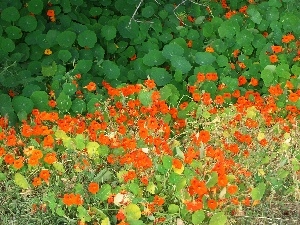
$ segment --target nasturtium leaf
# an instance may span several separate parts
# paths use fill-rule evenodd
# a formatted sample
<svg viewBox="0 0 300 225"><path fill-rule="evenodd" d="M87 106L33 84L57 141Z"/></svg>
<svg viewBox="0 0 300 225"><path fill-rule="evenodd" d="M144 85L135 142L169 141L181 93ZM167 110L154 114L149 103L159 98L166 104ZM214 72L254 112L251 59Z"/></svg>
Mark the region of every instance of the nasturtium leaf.
<svg viewBox="0 0 300 225"><path fill-rule="evenodd" d="M195 61L197 64L204 65L209 65L213 63L216 59L216 58L212 53L204 52L197 52L195 55Z"/></svg>
<svg viewBox="0 0 300 225"><path fill-rule="evenodd" d="M194 22L197 26L198 25L202 23L203 23L204 19L205 21L205 16L199 16L199 18L198 16Z"/></svg>
<svg viewBox="0 0 300 225"><path fill-rule="evenodd" d="M272 70L268 69L264 69L261 73L261 78L262 78L264 82L266 87L267 87L271 86L273 81L274 81L275 77L276 76Z"/></svg>
<svg viewBox="0 0 300 225"><path fill-rule="evenodd" d="M115 27L113 26L108 25L104 25L101 29L101 35L108 41L114 39L116 36L116 31L117 31Z"/></svg>
<svg viewBox="0 0 300 225"><path fill-rule="evenodd" d="M105 52L103 48L100 44L96 44L94 48L92 49L94 53L93 54L96 59L99 60L103 59L104 57Z"/></svg>
<svg viewBox="0 0 300 225"><path fill-rule="evenodd" d="M42 72L43 76L51 77L54 76L57 71L57 65L54 60L52 63L52 65L46 66L42 66Z"/></svg>
<svg viewBox="0 0 300 225"><path fill-rule="evenodd" d="M61 217L65 216L65 212L60 205L58 206L57 206L55 211L57 215Z"/></svg>
<svg viewBox="0 0 300 225"><path fill-rule="evenodd" d="M17 96L12 99L12 101L13 107L16 113L17 112L24 111L28 114L31 113L32 109L33 109L34 105L33 101L29 98L22 96Z"/></svg>
<svg viewBox="0 0 300 225"><path fill-rule="evenodd" d="M138 184L136 183L132 183L129 185L129 189L134 195L138 195L141 190Z"/></svg>
<svg viewBox="0 0 300 225"><path fill-rule="evenodd" d="M281 0L269 0L268 2L269 6L273 6L279 8L283 5L282 4Z"/></svg>
<svg viewBox="0 0 300 225"><path fill-rule="evenodd" d="M167 84L172 80L172 76L163 68L160 68L154 67L150 69L150 75L151 79L155 79L154 80L158 87L159 86L163 86Z"/></svg>
<svg viewBox="0 0 300 225"><path fill-rule="evenodd" d="M213 25L212 23L205 23L203 26L202 30L203 34L204 37L208 38L212 36L214 32Z"/></svg>
<svg viewBox="0 0 300 225"><path fill-rule="evenodd" d="M78 215L77 213L77 215L79 219L83 221L90 222L91 220L91 216L90 216L88 211L81 205L80 204L77 208Z"/></svg>
<svg viewBox="0 0 300 225"><path fill-rule="evenodd" d="M29 188L29 184L27 180L22 174L18 173L17 172L14 176L14 180L17 185L23 189L25 189Z"/></svg>
<svg viewBox="0 0 300 225"><path fill-rule="evenodd" d="M27 114L24 110L20 110L22 111L17 112L17 116L19 120L20 121L27 120L27 118L28 112Z"/></svg>
<svg viewBox="0 0 300 225"><path fill-rule="evenodd" d="M5 30L6 34L7 32L7 37L10 39L20 39L22 36L22 31L19 27L15 26L8 26Z"/></svg>
<svg viewBox="0 0 300 225"><path fill-rule="evenodd" d="M254 200L261 200L265 192L266 188L266 184L262 182L260 183L254 188L252 190L250 194L251 194L251 198Z"/></svg>
<svg viewBox="0 0 300 225"><path fill-rule="evenodd" d="M130 203L129 205L125 206L124 210L125 214L127 220L138 220L141 216L141 211L137 204Z"/></svg>
<svg viewBox="0 0 300 225"><path fill-rule="evenodd" d="M75 68L77 70L81 73L84 74L91 70L93 62L92 60L79 60L76 65Z"/></svg>
<svg viewBox="0 0 300 225"><path fill-rule="evenodd" d="M162 55L167 59L171 60L173 56L182 56L184 52L184 49L182 47L175 43L173 43L165 45L162 51Z"/></svg>
<svg viewBox="0 0 300 225"><path fill-rule="evenodd" d="M152 102L151 95L152 95L152 91L148 92L150 91L140 91L138 94L138 98L140 101L142 105L146 106L150 106Z"/></svg>
<svg viewBox="0 0 300 225"><path fill-rule="evenodd" d="M73 112L77 114L81 114L86 111L86 104L84 100L76 98L76 99L73 100L72 103L71 109Z"/></svg>
<svg viewBox="0 0 300 225"><path fill-rule="evenodd" d="M101 146L96 142L88 142L86 146L87 152L90 158L92 158L99 154L98 149Z"/></svg>
<svg viewBox="0 0 300 225"><path fill-rule="evenodd" d="M211 45L216 52L218 53L222 53L226 51L227 47L225 43L220 39L215 39L217 40L213 41Z"/></svg>
<svg viewBox="0 0 300 225"><path fill-rule="evenodd" d="M31 53L30 55L30 59L36 61L40 60L42 58L43 54L44 53L42 48L37 45L34 45L30 46Z"/></svg>
<svg viewBox="0 0 300 225"><path fill-rule="evenodd" d="M71 95L75 93L77 89L75 85L72 83L64 83L62 87L63 87L63 92L67 95Z"/></svg>
<svg viewBox="0 0 300 225"><path fill-rule="evenodd" d="M71 107L72 103L72 102L69 96L67 95L63 92L62 91L56 100L57 106L57 108L62 112L68 112Z"/></svg>
<svg viewBox="0 0 300 225"><path fill-rule="evenodd" d="M172 89L167 85L164 86L164 87L159 90L160 94L162 100L165 100L169 98L172 94Z"/></svg>
<svg viewBox="0 0 300 225"><path fill-rule="evenodd" d="M168 12L165 10L161 10L161 12L160 10L158 14L160 18L164 20L165 19L168 17Z"/></svg>
<svg viewBox="0 0 300 225"><path fill-rule="evenodd" d="M30 97L30 98L33 102L34 103L34 107L40 110L41 111L48 111L50 110L50 106L48 104L49 98L48 94L44 91L34 91Z"/></svg>
<svg viewBox="0 0 300 225"><path fill-rule="evenodd" d="M156 185L151 181L150 181L147 186L146 189L146 191L152 194L155 194L155 190L157 189Z"/></svg>
<svg viewBox="0 0 300 225"><path fill-rule="evenodd" d="M28 11L34 14L40 14L42 12L43 8L43 1L41 0L30 0L28 3Z"/></svg>
<svg viewBox="0 0 300 225"><path fill-rule="evenodd" d="M190 40L198 40L200 36L199 32L198 31L194 29L190 29L189 31L188 29L187 39Z"/></svg>
<svg viewBox="0 0 300 225"><path fill-rule="evenodd" d="M262 19L262 17L259 11L258 11L256 6L254 5L250 5L247 9L247 13L250 17L250 18L254 23L259 24L260 24L260 23Z"/></svg>
<svg viewBox="0 0 300 225"><path fill-rule="evenodd" d="M179 70L183 72L181 73L188 73L191 69L192 67L190 63L186 60L187 59L181 56L176 56L178 55L171 57L171 64L174 68L175 66L176 71Z"/></svg>
<svg viewBox="0 0 300 225"><path fill-rule="evenodd" d="M172 214L175 213L177 213L179 210L179 206L175 204L170 204L168 207L168 212Z"/></svg>
<svg viewBox="0 0 300 225"><path fill-rule="evenodd" d="M103 219L102 220L100 225L110 225L111 224L109 219L110 218L106 217Z"/></svg>
<svg viewBox="0 0 300 225"><path fill-rule="evenodd" d="M299 76L300 74L300 67L296 65L293 65L291 69L291 71L294 75Z"/></svg>
<svg viewBox="0 0 300 225"><path fill-rule="evenodd" d="M248 30L242 30L242 31L237 33L236 36L236 40L237 44L239 44L241 46L246 46L250 44L248 43L251 43L254 38L253 33Z"/></svg>
<svg viewBox="0 0 300 225"><path fill-rule="evenodd" d="M15 43L10 39L8 38L4 38L0 37L0 50L6 52L6 53L14 51L15 47Z"/></svg>
<svg viewBox="0 0 300 225"><path fill-rule="evenodd" d="M278 9L274 7L270 7L269 9L268 7L268 11L267 9L264 14L266 17L267 21L273 22L271 21L277 21L279 17L279 13Z"/></svg>
<svg viewBox="0 0 300 225"><path fill-rule="evenodd" d="M167 169L171 169L172 167L172 157L167 155L165 155L162 157L163 167Z"/></svg>
<svg viewBox="0 0 300 225"><path fill-rule="evenodd" d="M117 79L120 75L120 69L116 63L112 61L108 60L104 60L102 64L104 74L106 75L106 78L111 79Z"/></svg>
<svg viewBox="0 0 300 225"><path fill-rule="evenodd" d="M225 84L228 89L233 92L233 91L238 89L238 80L235 78L230 77L226 76L222 78L221 81L221 82Z"/></svg>
<svg viewBox="0 0 300 225"><path fill-rule="evenodd" d="M71 59L72 55L68 50L60 50L58 53L58 58L64 62L66 62Z"/></svg>
<svg viewBox="0 0 300 225"><path fill-rule="evenodd" d="M150 66L158 66L164 63L165 62L165 58L163 56L161 51L155 50L150 50L149 53L148 53L143 57L143 61L145 65Z"/></svg>
<svg viewBox="0 0 300 225"><path fill-rule="evenodd" d="M194 225L198 225L202 224L203 220L205 219L205 215L203 210L199 210L195 211L192 215L192 222Z"/></svg>
<svg viewBox="0 0 300 225"><path fill-rule="evenodd" d="M102 11L102 8L100 7L91 7L89 11L90 15L94 17L101 15Z"/></svg>
<svg viewBox="0 0 300 225"><path fill-rule="evenodd" d="M65 171L63 163L59 162L55 162L52 164L56 171L57 170L58 172L65 173Z"/></svg>
<svg viewBox="0 0 300 225"><path fill-rule="evenodd" d="M180 82L182 82L183 78L182 71L175 71L174 77L175 79L175 81Z"/></svg>
<svg viewBox="0 0 300 225"><path fill-rule="evenodd" d="M154 13L155 12L153 7L151 6L146 6L146 7L142 9L142 16L146 18L150 18Z"/></svg>
<svg viewBox="0 0 300 225"><path fill-rule="evenodd" d="M291 75L289 72L289 65L287 64L281 64L277 66L275 70L275 74L276 73L278 77L280 77L284 78L289 79Z"/></svg>
<svg viewBox="0 0 300 225"><path fill-rule="evenodd" d="M133 39L137 37L138 37L139 33L139 26L136 21L129 16L124 16L119 18L119 22L117 28L117 29L122 37L124 38L128 38Z"/></svg>
<svg viewBox="0 0 300 225"><path fill-rule="evenodd" d="M76 146L77 149L82 150L85 148L85 139L83 135L81 134L77 134L75 138L75 142Z"/></svg>
<svg viewBox="0 0 300 225"><path fill-rule="evenodd" d="M35 17L27 15L28 16L25 16L21 17L18 21L18 25L21 29L22 30L26 32L30 32L34 31L37 27L37 21Z"/></svg>
<svg viewBox="0 0 300 225"><path fill-rule="evenodd" d="M17 8L12 6L10 7L8 7L2 10L1 15L1 19L8 22L13 22L17 21L20 17L20 14Z"/></svg>
<svg viewBox="0 0 300 225"><path fill-rule="evenodd" d="M210 175L210 178L208 180L206 184L206 187L210 188L214 186L218 181L218 173L214 171L214 173L213 171Z"/></svg>
<svg viewBox="0 0 300 225"><path fill-rule="evenodd" d="M106 201L110 195L111 193L111 186L108 184L103 184L100 189L98 193L97 194L97 199L98 197L100 201Z"/></svg>
<svg viewBox="0 0 300 225"><path fill-rule="evenodd" d="M228 63L228 58L227 57L223 55L219 55L217 58L216 63L217 61L217 63L220 67L224 67L228 66L229 62Z"/></svg>
<svg viewBox="0 0 300 225"><path fill-rule="evenodd" d="M99 103L99 99L95 98L91 98L87 104L87 111L90 113L94 113L98 108L94 105L97 103Z"/></svg>
<svg viewBox="0 0 300 225"><path fill-rule="evenodd" d="M209 222L209 225L225 225L227 221L227 216L223 213L225 212L218 212L212 216Z"/></svg>
<svg viewBox="0 0 300 225"><path fill-rule="evenodd" d="M238 23L239 22L228 20L222 23L218 29L219 36L222 38L233 38L236 33L240 30L240 27Z"/></svg>
<svg viewBox="0 0 300 225"><path fill-rule="evenodd" d="M70 48L72 46L76 39L76 33L66 30L68 31L63 31L63 32L57 35L56 40L58 44L62 47L66 48Z"/></svg>
<svg viewBox="0 0 300 225"><path fill-rule="evenodd" d="M77 6L81 6L84 2L83 0L70 0L70 3L73 5Z"/></svg>

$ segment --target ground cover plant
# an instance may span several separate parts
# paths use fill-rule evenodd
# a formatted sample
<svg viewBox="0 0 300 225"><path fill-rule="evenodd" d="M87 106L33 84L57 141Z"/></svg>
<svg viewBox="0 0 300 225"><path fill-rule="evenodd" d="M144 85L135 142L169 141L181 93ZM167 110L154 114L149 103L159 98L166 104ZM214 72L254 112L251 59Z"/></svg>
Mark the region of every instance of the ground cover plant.
<svg viewBox="0 0 300 225"><path fill-rule="evenodd" d="M84 1L80 0L52 1L35 0L25 1L2 1L0 5L0 59L1 63L0 82L0 203L0 224L178 224L296 224L300 221L299 192L300 153L299 148L300 70L299 62L300 10L296 0L246 1L165 1L116 0Z"/></svg>

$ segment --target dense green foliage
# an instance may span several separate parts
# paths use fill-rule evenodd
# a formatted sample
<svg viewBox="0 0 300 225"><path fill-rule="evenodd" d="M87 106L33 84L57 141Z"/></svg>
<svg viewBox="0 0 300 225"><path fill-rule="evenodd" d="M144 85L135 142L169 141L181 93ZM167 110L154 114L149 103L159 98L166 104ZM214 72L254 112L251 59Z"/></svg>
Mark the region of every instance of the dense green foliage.
<svg viewBox="0 0 300 225"><path fill-rule="evenodd" d="M197 72L217 72L219 79L215 81L206 81L202 88L214 97L220 92L217 87L221 84L227 85L221 93L234 91L238 89L244 94L249 88L266 95L270 86L279 83L283 86L292 75L300 75L299 57L297 59L297 40L300 34L300 7L296 0L288 0L256 1L254 5L246 1L231 0L227 1L189 1L173 0L166 3L162 1L116 0L85 1L81 0L48 1L44 0L14 1L2 0L0 7L1 14L0 21L0 60L2 69L0 73L0 115L9 115L11 123L23 119L34 108L49 110L47 93L51 90L64 102L70 102L69 107L61 110L76 114L78 106L83 113L89 110L85 107L91 99L90 94L82 89L84 98L79 103L76 98L74 85L70 84L73 76L79 73L83 76L79 83L82 88L92 80L99 86L98 93L102 93L101 82L103 78L114 86L124 83L138 83L149 77L155 80L158 86L168 85L172 93L166 101L174 106L183 94L187 93L187 84L194 84ZM278 63L271 63L269 57L272 53L272 45L281 46L285 49L278 55ZM297 39L288 43L282 43L282 37L291 32ZM239 76L244 76L248 82L240 86L238 81ZM252 77L260 81L257 86L248 85ZM299 79L290 79L296 88L299 84ZM207 52L206 47L212 47L215 52ZM239 53L235 58L232 53L239 49ZM8 95L18 95L14 101ZM286 104L282 101L278 104L282 107Z"/></svg>

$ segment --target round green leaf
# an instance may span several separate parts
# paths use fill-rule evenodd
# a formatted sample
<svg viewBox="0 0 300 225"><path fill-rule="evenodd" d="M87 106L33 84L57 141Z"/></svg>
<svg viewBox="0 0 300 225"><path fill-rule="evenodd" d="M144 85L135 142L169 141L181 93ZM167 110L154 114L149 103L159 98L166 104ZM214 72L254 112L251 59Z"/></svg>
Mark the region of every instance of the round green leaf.
<svg viewBox="0 0 300 225"><path fill-rule="evenodd" d="M34 91L39 91L42 89L37 85L31 84L27 84L29 85L26 85L22 91L22 96L29 97L31 96Z"/></svg>
<svg viewBox="0 0 300 225"><path fill-rule="evenodd" d="M54 76L57 71L57 66L55 62L53 60L52 65L46 66L42 66L42 72L43 76L47 76L49 77Z"/></svg>
<svg viewBox="0 0 300 225"><path fill-rule="evenodd" d="M100 201L106 201L110 195L111 193L111 186L108 184L103 184L100 189L96 196Z"/></svg>
<svg viewBox="0 0 300 225"><path fill-rule="evenodd" d="M154 13L155 12L153 7L151 6L146 6L146 7L142 9L142 16L146 18L150 18Z"/></svg>
<svg viewBox="0 0 300 225"><path fill-rule="evenodd" d="M259 24L260 24L260 23L262 19L262 17L260 13L256 8L256 6L252 5L250 5L247 10L247 14L251 17L250 18L254 23Z"/></svg>
<svg viewBox="0 0 300 225"><path fill-rule="evenodd" d="M77 70L81 73L86 73L92 68L92 64L93 64L92 60L79 60L76 65L75 68Z"/></svg>
<svg viewBox="0 0 300 225"><path fill-rule="evenodd" d="M24 31L26 32L30 32L34 31L37 27L37 21L35 17L33 16L31 16L27 15L29 16L24 16L20 18L18 22L18 26Z"/></svg>
<svg viewBox="0 0 300 225"><path fill-rule="evenodd" d="M248 30L242 30L241 32L237 33L236 38L236 42L241 46L245 46L250 44L248 43L251 43L254 38L253 33Z"/></svg>
<svg viewBox="0 0 300 225"><path fill-rule="evenodd" d="M210 53L206 52L197 52L195 55L195 62L201 65L209 65L213 63L216 59L216 57Z"/></svg>
<svg viewBox="0 0 300 225"><path fill-rule="evenodd" d="M13 39L20 39L22 37L22 33L21 29L15 26L10 26L6 28L5 31L7 34L8 38Z"/></svg>
<svg viewBox="0 0 300 225"><path fill-rule="evenodd" d="M58 35L57 36L56 40L58 44L62 47L68 48L72 46L76 39L76 34L74 32L70 31L65 31L63 32Z"/></svg>
<svg viewBox="0 0 300 225"><path fill-rule="evenodd" d="M223 55L219 55L217 58L216 63L217 61L217 63L220 67L224 67L228 66L228 58L227 57Z"/></svg>
<svg viewBox="0 0 300 225"><path fill-rule="evenodd" d="M76 92L77 88L76 88L75 84L71 83L64 83L63 86L63 92L67 95L72 95Z"/></svg>
<svg viewBox="0 0 300 225"><path fill-rule="evenodd" d="M70 2L72 5L79 6L83 4L83 0L70 0Z"/></svg>
<svg viewBox="0 0 300 225"><path fill-rule="evenodd" d="M29 184L27 180L22 174L18 173L17 172L14 176L14 180L17 185L23 189L25 189L29 188Z"/></svg>
<svg viewBox="0 0 300 225"><path fill-rule="evenodd" d="M142 104L142 105L146 106L150 106L152 102L151 95L152 95L152 91L148 92L150 91L141 91L140 93L139 91L138 98Z"/></svg>
<svg viewBox="0 0 300 225"><path fill-rule="evenodd" d="M34 14L40 14L42 12L43 8L43 1L41 0L32 0L28 2L28 11Z"/></svg>
<svg viewBox="0 0 300 225"><path fill-rule="evenodd" d="M1 19L8 22L13 22L17 21L20 17L20 15L18 9L15 7L11 6L11 7L6 8L2 10L1 15Z"/></svg>
<svg viewBox="0 0 300 225"><path fill-rule="evenodd" d="M0 37L0 50L1 50L8 53L8 52L12 52L15 48L15 44L12 40L8 38L4 38Z"/></svg>
<svg viewBox="0 0 300 225"><path fill-rule="evenodd" d="M57 104L57 108L61 111L64 112L68 112L71 107L72 103L72 102L69 96L67 95L63 92L62 91L56 100Z"/></svg>
<svg viewBox="0 0 300 225"><path fill-rule="evenodd" d="M91 9L89 11L90 15L94 17L101 15L102 11L102 8L100 7L91 7Z"/></svg>
<svg viewBox="0 0 300 225"><path fill-rule="evenodd" d="M115 27L113 26L108 25L104 25L101 29L101 34L105 39L109 41L110 40L114 39L116 36L116 31L117 31Z"/></svg>
<svg viewBox="0 0 300 225"><path fill-rule="evenodd" d="M171 60L173 56L182 56L184 52L184 49L182 47L175 43L173 43L165 45L162 51L162 55L166 58L170 60Z"/></svg>
<svg viewBox="0 0 300 225"><path fill-rule="evenodd" d="M73 100L71 109L72 109L73 112L77 114L81 114L86 111L86 103L81 99L75 98L77 99Z"/></svg>
<svg viewBox="0 0 300 225"><path fill-rule="evenodd" d="M212 46L215 51L219 53L222 53L226 51L227 47L226 45L222 40L218 39L212 42Z"/></svg>
<svg viewBox="0 0 300 225"><path fill-rule="evenodd" d="M158 87L159 86L163 86L171 82L172 78L171 74L169 74L164 68L160 68L154 67L150 69L150 77L154 80Z"/></svg>
<svg viewBox="0 0 300 225"><path fill-rule="evenodd" d="M128 38L133 39L137 37L138 37L139 33L139 26L135 20L131 20L131 17L127 16L124 16L119 18L119 23L117 27L118 30L120 34L123 38Z"/></svg>
<svg viewBox="0 0 300 225"><path fill-rule="evenodd" d="M143 58L143 63L148 66L157 66L163 64L165 62L165 58L163 56L161 51L157 50L150 50L149 53L146 54Z"/></svg>
<svg viewBox="0 0 300 225"><path fill-rule="evenodd" d="M72 55L68 50L60 50L58 53L58 58L64 62L67 62L70 58L71 60Z"/></svg>
<svg viewBox="0 0 300 225"><path fill-rule="evenodd" d="M254 200L261 200L263 196L266 189L266 184L262 182L260 183L256 186L256 187L252 189L251 194L251 198Z"/></svg>
<svg viewBox="0 0 300 225"><path fill-rule="evenodd" d="M201 222L205 219L205 215L203 211L203 210L199 210L195 212L192 214L192 222L194 225L198 225L203 223Z"/></svg>
<svg viewBox="0 0 300 225"><path fill-rule="evenodd" d="M40 110L41 111L48 111L50 110L50 106L48 104L48 98L49 98L48 94L44 91L34 91L30 97L30 98L33 102L34 103L34 107Z"/></svg>
<svg viewBox="0 0 300 225"><path fill-rule="evenodd" d="M17 112L24 111L28 114L31 113L34 105L33 101L29 98L22 96L17 96L12 99L12 101L13 107L16 113Z"/></svg>
<svg viewBox="0 0 300 225"><path fill-rule="evenodd" d="M117 79L120 75L120 68L113 62L109 60L105 60L102 65L104 74L105 74L107 78L112 79Z"/></svg>
<svg viewBox="0 0 300 225"><path fill-rule="evenodd" d="M219 212L215 214L211 217L211 218L209 222L209 225L225 225L227 221L227 216L223 213L225 212Z"/></svg>
<svg viewBox="0 0 300 225"><path fill-rule="evenodd" d="M96 42L97 42L97 37L94 31L88 30L86 30L84 31L79 34L77 39L78 43L81 47L85 47L92 48L94 47Z"/></svg>
<svg viewBox="0 0 300 225"><path fill-rule="evenodd" d="M164 86L164 87L159 90L161 97L162 100L165 100L169 98L172 94L172 89L167 85Z"/></svg>
<svg viewBox="0 0 300 225"><path fill-rule="evenodd" d="M89 113L94 113L98 108L94 105L97 103L99 103L99 99L95 98L92 98L87 104L87 109Z"/></svg>
<svg viewBox="0 0 300 225"><path fill-rule="evenodd" d="M191 65L184 57L180 56L173 56L171 59L171 64L174 68L175 66L176 71L179 70L183 72L181 73L187 73L191 70L192 66Z"/></svg>
<svg viewBox="0 0 300 225"><path fill-rule="evenodd" d="M141 212L140 208L135 204L131 203L124 208L125 215L127 220L138 220L141 216Z"/></svg>

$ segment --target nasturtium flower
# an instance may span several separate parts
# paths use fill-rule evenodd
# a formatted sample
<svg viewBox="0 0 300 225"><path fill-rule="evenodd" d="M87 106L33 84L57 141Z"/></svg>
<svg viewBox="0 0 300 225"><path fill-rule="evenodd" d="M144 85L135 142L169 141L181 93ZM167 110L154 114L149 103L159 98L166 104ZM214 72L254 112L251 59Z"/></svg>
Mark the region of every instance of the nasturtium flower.
<svg viewBox="0 0 300 225"><path fill-rule="evenodd" d="M47 55L51 55L52 53L53 52L49 49L45 49L44 54Z"/></svg>
<svg viewBox="0 0 300 225"><path fill-rule="evenodd" d="M99 187L98 183L95 182L91 182L88 187L88 191L93 194L95 194L99 191Z"/></svg>
<svg viewBox="0 0 300 225"><path fill-rule="evenodd" d="M56 16L55 15L55 11L50 9L50 10L47 11L47 16L52 17Z"/></svg>

